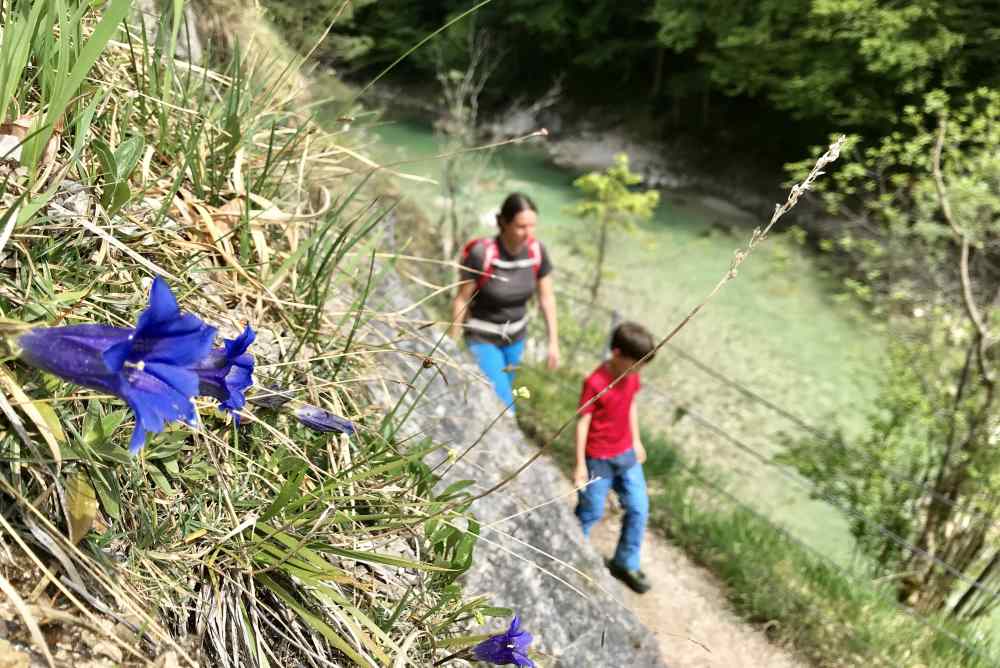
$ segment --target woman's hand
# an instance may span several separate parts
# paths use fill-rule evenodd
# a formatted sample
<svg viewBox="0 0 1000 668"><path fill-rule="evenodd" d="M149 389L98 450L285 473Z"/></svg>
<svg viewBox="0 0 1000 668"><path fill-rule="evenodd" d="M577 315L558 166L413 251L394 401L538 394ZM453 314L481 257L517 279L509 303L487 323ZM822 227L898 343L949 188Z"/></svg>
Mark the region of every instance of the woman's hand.
<svg viewBox="0 0 1000 668"><path fill-rule="evenodd" d="M560 365L560 355L555 294L551 274L538 280L538 287L539 303L545 319L548 336L548 354L547 365L550 370L555 370Z"/></svg>
<svg viewBox="0 0 1000 668"><path fill-rule="evenodd" d="M587 484L589 476L588 475L588 471L585 463L578 463L574 469L573 482L575 488L581 488Z"/></svg>
<svg viewBox="0 0 1000 668"><path fill-rule="evenodd" d="M550 341L548 345L547 362L547 366L549 370L556 370L560 365L561 359L561 355L558 341Z"/></svg>

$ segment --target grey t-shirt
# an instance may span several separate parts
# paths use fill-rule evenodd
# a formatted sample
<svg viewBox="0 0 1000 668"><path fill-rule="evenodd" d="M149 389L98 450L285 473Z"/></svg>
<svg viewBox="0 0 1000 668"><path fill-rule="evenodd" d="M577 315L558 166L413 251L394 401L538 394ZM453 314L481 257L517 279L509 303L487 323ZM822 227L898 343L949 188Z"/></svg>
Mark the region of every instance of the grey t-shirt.
<svg viewBox="0 0 1000 668"><path fill-rule="evenodd" d="M525 318L528 302L536 288L536 277L528 245L524 246L517 255L510 254L497 236L498 251L490 278L474 297L469 310L469 319L483 321L501 326L507 323L515 323ZM482 272L487 243L485 240L474 245L462 263L463 267L460 271L460 279L476 281ZM511 332L509 337L475 329L467 325L466 338L501 344L524 338L526 328ZM537 276L538 280L549 274L553 268L544 245L539 242L541 260Z"/></svg>

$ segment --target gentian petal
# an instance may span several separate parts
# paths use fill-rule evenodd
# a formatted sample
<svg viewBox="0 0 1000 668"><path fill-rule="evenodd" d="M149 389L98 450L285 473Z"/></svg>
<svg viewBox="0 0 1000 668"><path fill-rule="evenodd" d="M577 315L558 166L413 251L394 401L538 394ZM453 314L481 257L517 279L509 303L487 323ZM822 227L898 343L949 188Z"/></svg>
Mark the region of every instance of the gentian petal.
<svg viewBox="0 0 1000 668"><path fill-rule="evenodd" d="M114 373L120 372L132 351L132 341L134 338L134 330L132 330L127 339L108 347L103 353L102 357L108 369Z"/></svg>
<svg viewBox="0 0 1000 668"><path fill-rule="evenodd" d="M502 635L491 637L477 644L473 649L474 656L481 661L484 661L500 665L505 652L505 637Z"/></svg>
<svg viewBox="0 0 1000 668"><path fill-rule="evenodd" d="M135 455L144 447L147 435L147 431L143 423L137 419L136 425L130 439L129 450L130 454Z"/></svg>
<svg viewBox="0 0 1000 668"><path fill-rule="evenodd" d="M123 383L121 394L136 415L136 431L133 435L130 450L134 455L144 445L146 432L157 433L162 431L166 421L179 420L193 422L195 418L195 409L191 398L197 387L197 375L191 370L153 363L142 369L129 369L127 381Z"/></svg>
<svg viewBox="0 0 1000 668"><path fill-rule="evenodd" d="M355 427L351 421L312 405L302 405L294 411L295 417L305 426L318 432L335 432L351 434L355 433Z"/></svg>
<svg viewBox="0 0 1000 668"><path fill-rule="evenodd" d="M535 668L535 663L525 654L516 650L512 651L513 663L517 666L524 668Z"/></svg>
<svg viewBox="0 0 1000 668"><path fill-rule="evenodd" d="M134 338L127 358L129 362L148 361L162 362L184 366L190 366L203 358L211 348L216 332L215 328L207 325L193 314L182 314L172 293L164 280L158 276L153 283L148 306L139 317Z"/></svg>
<svg viewBox="0 0 1000 668"><path fill-rule="evenodd" d="M179 314L179 308L175 297L164 279L158 276L154 280L151 288L148 307L141 315L137 324L137 329L141 332L148 332L162 327L167 329L170 324Z"/></svg>
<svg viewBox="0 0 1000 668"><path fill-rule="evenodd" d="M33 329L19 337L20 359L30 365L58 376L72 383L108 392L116 392L118 385L114 370L107 365L103 355L104 349L126 341L133 330L93 324Z"/></svg>
<svg viewBox="0 0 1000 668"><path fill-rule="evenodd" d="M255 332L248 325L242 334L235 339L224 341L224 348L211 350L194 368L199 378L199 394L219 399L221 408L233 412L243 407L246 403L245 392L253 383L254 358L246 351L255 338Z"/></svg>
<svg viewBox="0 0 1000 668"><path fill-rule="evenodd" d="M144 365L144 372L154 376L171 387L179 393L189 397L196 396L198 389L198 376L195 371L177 366L147 361Z"/></svg>
<svg viewBox="0 0 1000 668"><path fill-rule="evenodd" d="M184 366L190 366L202 360L210 351L216 335L216 329L203 323L198 317L191 314L179 315L170 327L142 331L138 329L128 361L148 360Z"/></svg>
<svg viewBox="0 0 1000 668"><path fill-rule="evenodd" d="M497 665L514 665L530 668L534 668L535 664L527 655L527 650L532 638L531 634L520 630L520 617L515 616L506 632L492 636L486 640L473 647L472 652L477 659Z"/></svg>
<svg viewBox="0 0 1000 668"><path fill-rule="evenodd" d="M233 359L245 353L249 347L255 340L256 334L248 324L242 333L235 339L224 341L224 346L227 357Z"/></svg>

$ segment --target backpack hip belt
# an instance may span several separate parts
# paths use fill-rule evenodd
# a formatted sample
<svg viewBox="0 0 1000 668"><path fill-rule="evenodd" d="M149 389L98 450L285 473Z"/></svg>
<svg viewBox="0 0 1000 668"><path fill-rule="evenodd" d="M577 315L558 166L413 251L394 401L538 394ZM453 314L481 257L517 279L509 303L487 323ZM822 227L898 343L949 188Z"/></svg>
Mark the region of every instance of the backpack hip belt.
<svg viewBox="0 0 1000 668"><path fill-rule="evenodd" d="M503 339L509 341L524 329L528 322L529 318L527 314L524 317L516 321L508 321L504 323L494 323L476 318L471 318L465 322L466 329L483 332L499 336Z"/></svg>

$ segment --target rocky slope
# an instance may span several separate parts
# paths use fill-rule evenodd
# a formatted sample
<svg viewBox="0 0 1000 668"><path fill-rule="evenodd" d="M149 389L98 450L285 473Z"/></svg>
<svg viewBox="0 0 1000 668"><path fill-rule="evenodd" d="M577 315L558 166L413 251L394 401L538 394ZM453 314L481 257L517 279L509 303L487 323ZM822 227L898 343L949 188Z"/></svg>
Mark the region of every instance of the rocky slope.
<svg viewBox="0 0 1000 668"><path fill-rule="evenodd" d="M654 637L619 598L617 582L609 576L597 551L584 539L571 509L560 496L567 493L565 480L553 463L543 456L500 490L473 504L473 513L483 526L472 569L463 577L467 595L490 594L494 605L509 607L521 614L523 626L537 636L537 647L551 659L550 666L579 667L633 666L655 668L665 666ZM442 485L461 480L473 480L472 493L483 492L512 473L538 450L521 432L512 416L503 415L484 437L483 432L503 408L473 364L447 338L435 352L442 328L421 328L414 324L425 320L425 313L410 311L395 322L385 318L375 326L379 336L394 343L400 351L381 358L384 381L370 387L376 403L390 410L427 356L436 360L435 365L423 369L407 399L420 397L404 429L408 436L430 438L460 453L479 440L477 445L447 469ZM397 275L385 271L370 306L381 313L399 312L414 303Z"/></svg>

